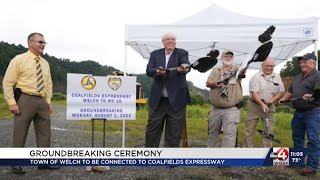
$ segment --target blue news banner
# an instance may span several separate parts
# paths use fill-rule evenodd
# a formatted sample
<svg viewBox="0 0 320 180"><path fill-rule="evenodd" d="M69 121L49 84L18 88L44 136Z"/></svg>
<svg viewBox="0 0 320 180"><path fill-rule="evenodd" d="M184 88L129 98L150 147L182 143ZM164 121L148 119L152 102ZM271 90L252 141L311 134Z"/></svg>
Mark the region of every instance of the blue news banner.
<svg viewBox="0 0 320 180"><path fill-rule="evenodd" d="M204 153L201 153L201 148L175 148L177 152L171 153L172 149L168 150L165 148L158 150L154 148L141 150L139 149L120 150L121 148L104 151L99 150L99 151L93 149L81 151L81 149L72 151L59 149L52 150L48 148L43 150L31 149L25 150L21 148L22 153L17 152L18 155L10 153L4 158L5 155L0 155L0 166L85 166L299 166L303 165L306 154L306 149L284 148L262 148L237 148L233 149L229 148L203 148ZM0 153L1 153L4 148L0 148ZM37 154L31 154L37 150ZM97 153L98 152L103 152L103 154ZM104 153L108 151L108 155ZM210 150L214 151L212 154ZM177 156L173 157L175 153ZM132 157L134 153L135 157ZM194 149L197 151L192 151Z"/></svg>

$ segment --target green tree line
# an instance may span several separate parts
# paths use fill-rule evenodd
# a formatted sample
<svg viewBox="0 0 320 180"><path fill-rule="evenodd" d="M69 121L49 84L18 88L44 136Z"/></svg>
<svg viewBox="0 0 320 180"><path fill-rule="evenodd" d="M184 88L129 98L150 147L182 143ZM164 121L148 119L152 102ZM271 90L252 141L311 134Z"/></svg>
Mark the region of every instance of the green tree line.
<svg viewBox="0 0 320 180"><path fill-rule="evenodd" d="M59 93L66 93L67 77L67 73L74 73L91 74L95 76L104 76L108 74L112 74L116 69L110 66L103 66L96 62L92 60L87 60L79 62L71 61L67 59L56 58L55 56L51 56L46 53L42 56L49 62L51 71L52 78L54 85L54 92ZM5 42L0 42L0 76L4 76L7 67L11 59L17 55L26 52L28 49L20 45L17 46L13 44L9 44ZM2 83L2 77L1 80Z"/></svg>
<svg viewBox="0 0 320 180"><path fill-rule="evenodd" d="M67 85L67 73L72 73L91 74L95 76L101 76L112 75L112 71L120 71L112 66L104 66L92 60L85 60L80 62L72 61L69 59L59 58L52 56L48 54L44 54L43 57L49 62L51 71L52 78L54 85L53 91L56 93L60 93L65 94ZM0 44L0 86L2 91L2 80L10 60L19 54L26 52L28 49L21 45L10 44L6 42L1 41ZM129 74L137 77L137 81L141 84L144 97L149 97L150 92L150 88L153 80L144 74ZM207 90L200 89L196 87L190 82L188 82L189 87L191 91L191 95L196 98L195 102L202 103L207 102L208 92Z"/></svg>
<svg viewBox="0 0 320 180"><path fill-rule="evenodd" d="M281 77L287 77L294 76L300 73L301 71L299 64L299 61L296 59L299 57L295 56L294 56L291 61L287 61L283 69L281 69L280 74ZM320 51L317 51L318 63L318 71L320 67L319 62L319 53ZM313 51L312 53L314 53Z"/></svg>
<svg viewBox="0 0 320 180"><path fill-rule="evenodd" d="M69 60L71 59L59 58L55 57L48 54L44 54L43 57L49 62L51 70L52 78L54 85L54 92L59 93L66 94L67 78L67 73L72 73L91 74L95 76L102 76L111 75L113 71L117 71L119 70L111 66L104 66L93 60L86 60L79 62ZM0 44L0 91L2 91L2 80L5 73L7 67L11 59L17 55L26 52L28 49L21 45L10 44L6 42L1 41ZM209 95L208 90L195 87L192 82L188 82L188 84L191 96L192 102L191 104L206 104L210 101L208 99ZM287 61L285 66L280 73L281 77L294 76L300 73L300 69L297 57L293 57L291 61ZM148 98L150 93L150 88L153 80L144 74L130 74L137 77L137 81L141 84L144 97ZM319 56L319 50L318 53Z"/></svg>

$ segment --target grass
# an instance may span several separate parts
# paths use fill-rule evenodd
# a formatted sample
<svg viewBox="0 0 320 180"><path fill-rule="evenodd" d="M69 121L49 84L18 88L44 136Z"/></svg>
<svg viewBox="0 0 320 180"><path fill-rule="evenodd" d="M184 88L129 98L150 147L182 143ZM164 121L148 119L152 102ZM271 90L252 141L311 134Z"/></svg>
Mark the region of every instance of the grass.
<svg viewBox="0 0 320 180"><path fill-rule="evenodd" d="M55 100L51 102L53 103L51 104L62 105L66 105L66 100Z"/></svg>
<svg viewBox="0 0 320 180"><path fill-rule="evenodd" d="M7 104L5 100L4 99L3 93L2 95L0 92L0 119L7 118L11 118L12 116L11 112L10 112Z"/></svg>
<svg viewBox="0 0 320 180"><path fill-rule="evenodd" d="M208 105L201 106L199 105L187 106L187 134L189 147L206 147L207 137L207 129L208 121L207 117L211 107ZM147 107L137 109L136 116L136 120L131 120L125 121L125 134L126 138L125 147L140 147L144 145L145 131L148 119L148 111ZM291 124L292 114L284 113L276 113L276 120L274 132L275 137L281 141L281 144L274 143L274 147L292 147L292 137ZM107 121L106 127L107 139L107 143L109 147L122 147L122 130L123 124L122 120L115 120L111 121ZM243 108L241 111L241 120L238 131L238 144L241 148L244 143L244 125L246 112ZM13 117L4 101L3 94L0 94L0 119ZM91 130L91 121L76 121L79 123L86 129ZM261 147L261 138L257 131L256 133L254 142L256 147ZM103 128L102 120L95 123L96 131L102 132ZM52 104L66 105L66 101L62 100L57 101L53 101ZM263 129L261 121L260 120L256 129Z"/></svg>
<svg viewBox="0 0 320 180"><path fill-rule="evenodd" d="M187 131L188 143L190 147L206 147L207 139L207 129L208 121L207 116L210 109L209 104L204 106L187 106ZM141 109L137 110L137 118L133 121L129 121L131 120L125 122L126 128L125 132L126 134L126 138L125 147L140 147L144 145L145 133L148 117L148 111L146 107ZM274 132L275 137L281 141L281 144L273 143L274 147L292 147L291 128L291 124L292 114L280 113L276 113L276 123L275 127ZM122 121L118 121L107 121L106 129L108 142L108 146L113 147L122 147L122 141L112 141L112 139L121 139L122 135ZM241 111L241 121L239 125L238 134L238 143L239 147L243 147L244 143L244 128L246 112L243 108ZM261 137L256 130L254 143L256 147L261 147ZM96 131L102 131L102 122L96 122ZM91 122L83 121L83 125L91 128ZM261 121L260 120L256 129L263 129Z"/></svg>

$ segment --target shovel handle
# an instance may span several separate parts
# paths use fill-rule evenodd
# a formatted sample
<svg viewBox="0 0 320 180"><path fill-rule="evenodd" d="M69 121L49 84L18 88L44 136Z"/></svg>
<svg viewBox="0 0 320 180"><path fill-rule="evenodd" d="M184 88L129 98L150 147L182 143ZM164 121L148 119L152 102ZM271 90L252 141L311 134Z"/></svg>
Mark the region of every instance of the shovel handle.
<svg viewBox="0 0 320 180"><path fill-rule="evenodd" d="M295 97L297 98L292 98L288 100L278 102L281 103L287 103L297 100L303 99L303 97Z"/></svg>

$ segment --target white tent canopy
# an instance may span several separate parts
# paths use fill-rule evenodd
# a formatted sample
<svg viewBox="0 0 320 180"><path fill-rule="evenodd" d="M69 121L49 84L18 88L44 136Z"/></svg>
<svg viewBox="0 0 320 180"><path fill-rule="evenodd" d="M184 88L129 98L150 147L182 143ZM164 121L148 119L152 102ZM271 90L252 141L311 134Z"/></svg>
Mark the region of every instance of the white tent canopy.
<svg viewBox="0 0 320 180"><path fill-rule="evenodd" d="M191 63L207 54L213 47L221 52L225 49L229 49L233 51L235 55L235 63L240 64L243 59L250 53L258 48L261 44L258 40L258 36L266 30L269 26L274 25L276 29L273 35L272 41L274 44L270 56L276 59L276 64L281 63L317 41L318 37L317 17L301 19L275 19L259 18L241 15L222 8L215 5L212 5L206 9L180 21L174 24L156 25L127 25L125 35L125 43L131 47L145 59L149 59L150 52L163 46L161 41L161 37L164 33L171 32L177 36L177 47L185 49L189 52L189 59ZM261 66L257 63L253 63L249 66L256 68Z"/></svg>

